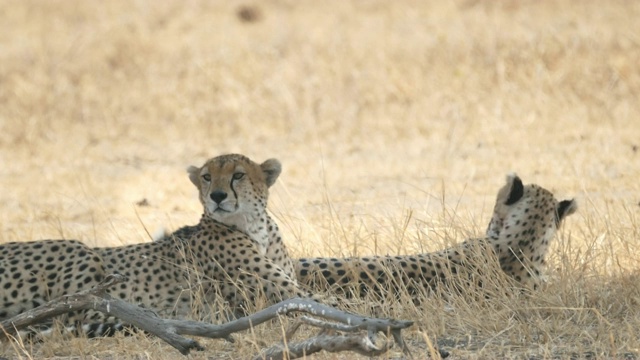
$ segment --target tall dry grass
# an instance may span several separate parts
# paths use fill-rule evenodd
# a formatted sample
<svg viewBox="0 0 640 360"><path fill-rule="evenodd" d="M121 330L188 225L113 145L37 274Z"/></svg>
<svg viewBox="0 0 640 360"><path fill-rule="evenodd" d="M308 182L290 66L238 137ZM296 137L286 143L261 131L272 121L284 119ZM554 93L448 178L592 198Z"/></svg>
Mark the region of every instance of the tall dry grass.
<svg viewBox="0 0 640 360"><path fill-rule="evenodd" d="M286 169L271 193L270 207L286 235L286 242L296 256L388 254L430 251L483 232L505 173L512 171L555 192L558 197L577 197L581 210L567 220L551 251L548 287L529 298L496 298L482 302L461 298L443 300L435 296L417 308L405 300L389 308L389 315L420 320L411 338L420 356L425 354L424 338L456 349L453 355L462 358L582 356L615 357L638 352L640 286L637 281L640 198L640 3L632 1L374 1L269 1L252 3L259 15L253 23L238 19L239 2L201 1L68 1L4 0L0 7L0 242L49 238L75 238L97 246L149 241L149 232L197 222L200 207L184 169L223 152L241 152L258 161L277 156ZM137 337L89 341L81 339L51 341L22 353L5 344L1 354L14 357L174 358L177 354L152 338ZM258 328L235 344L207 341L208 352L194 358L246 358L274 334Z"/></svg>

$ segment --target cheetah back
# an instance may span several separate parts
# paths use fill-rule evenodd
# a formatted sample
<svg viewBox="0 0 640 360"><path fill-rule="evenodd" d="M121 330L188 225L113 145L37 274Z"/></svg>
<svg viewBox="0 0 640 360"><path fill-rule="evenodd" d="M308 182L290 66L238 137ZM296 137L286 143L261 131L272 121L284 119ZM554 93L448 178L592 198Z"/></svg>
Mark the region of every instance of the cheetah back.
<svg viewBox="0 0 640 360"><path fill-rule="evenodd" d="M41 305L53 299L64 295L71 294L90 287L102 281L105 275L103 263L99 254L79 241L71 240L44 240L32 242L13 242L0 245L0 287L1 291L0 321ZM83 317L80 313L70 316L74 318Z"/></svg>

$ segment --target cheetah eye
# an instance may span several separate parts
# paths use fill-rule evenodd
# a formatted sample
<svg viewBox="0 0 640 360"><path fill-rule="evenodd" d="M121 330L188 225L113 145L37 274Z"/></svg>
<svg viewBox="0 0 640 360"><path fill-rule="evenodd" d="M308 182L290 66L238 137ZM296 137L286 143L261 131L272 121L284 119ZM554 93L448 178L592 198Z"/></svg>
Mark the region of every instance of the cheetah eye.
<svg viewBox="0 0 640 360"><path fill-rule="evenodd" d="M239 180L243 178L245 174L240 172L236 172L238 173L234 173L232 177L234 181L235 180Z"/></svg>
<svg viewBox="0 0 640 360"><path fill-rule="evenodd" d="M211 180L211 175L209 174L204 174L203 176L202 174L202 179L207 182L210 182Z"/></svg>

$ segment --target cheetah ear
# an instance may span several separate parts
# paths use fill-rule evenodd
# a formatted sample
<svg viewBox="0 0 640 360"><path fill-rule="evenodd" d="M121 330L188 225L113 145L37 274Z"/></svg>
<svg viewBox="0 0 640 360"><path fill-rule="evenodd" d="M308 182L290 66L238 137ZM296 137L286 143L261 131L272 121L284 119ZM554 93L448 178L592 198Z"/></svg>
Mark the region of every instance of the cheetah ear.
<svg viewBox="0 0 640 360"><path fill-rule="evenodd" d="M576 212L577 210L577 202L573 199L569 200L564 200L558 203L556 210L556 225L558 226L562 221L566 217Z"/></svg>
<svg viewBox="0 0 640 360"><path fill-rule="evenodd" d="M193 184L197 187L201 186L200 185L199 182L199 178L200 168L199 168L195 166L191 166L187 169L188 175L189 173L189 178Z"/></svg>
<svg viewBox="0 0 640 360"><path fill-rule="evenodd" d="M506 187L509 187L509 194L505 203L505 205L511 205L515 203L521 199L524 194L524 187L522 182L520 178L514 173L512 173L507 176L507 183Z"/></svg>
<svg viewBox="0 0 640 360"><path fill-rule="evenodd" d="M270 187L274 184L280 174L282 169L281 164L277 159L272 158L265 161L260 166L265 176L266 186Z"/></svg>

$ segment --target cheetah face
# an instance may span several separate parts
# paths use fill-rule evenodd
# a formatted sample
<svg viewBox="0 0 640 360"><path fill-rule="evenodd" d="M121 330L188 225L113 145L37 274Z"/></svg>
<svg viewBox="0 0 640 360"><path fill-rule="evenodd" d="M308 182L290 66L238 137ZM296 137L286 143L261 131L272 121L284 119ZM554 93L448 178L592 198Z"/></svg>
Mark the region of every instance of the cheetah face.
<svg viewBox="0 0 640 360"><path fill-rule="evenodd" d="M199 197L204 209L205 216L229 225L235 225L254 221L265 211L268 198L268 188L274 184L281 171L281 163L275 159L270 159L261 164L257 164L243 155L230 154L216 157L209 160L201 167L191 166L188 170L190 179L199 191Z"/></svg>

